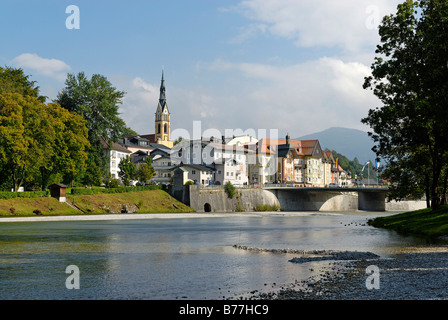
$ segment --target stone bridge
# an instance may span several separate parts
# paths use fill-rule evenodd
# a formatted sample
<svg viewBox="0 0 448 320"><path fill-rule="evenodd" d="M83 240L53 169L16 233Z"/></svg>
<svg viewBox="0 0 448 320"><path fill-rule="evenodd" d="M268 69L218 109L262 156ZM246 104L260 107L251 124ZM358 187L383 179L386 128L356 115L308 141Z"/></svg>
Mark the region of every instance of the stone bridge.
<svg viewBox="0 0 448 320"><path fill-rule="evenodd" d="M389 189L382 187L365 187L355 188L345 187L341 188L337 187L323 187L319 188L303 187L267 186L263 186L263 189L273 193L279 201L280 204L284 211L348 211L355 210L378 211L385 211L386 205L386 194Z"/></svg>

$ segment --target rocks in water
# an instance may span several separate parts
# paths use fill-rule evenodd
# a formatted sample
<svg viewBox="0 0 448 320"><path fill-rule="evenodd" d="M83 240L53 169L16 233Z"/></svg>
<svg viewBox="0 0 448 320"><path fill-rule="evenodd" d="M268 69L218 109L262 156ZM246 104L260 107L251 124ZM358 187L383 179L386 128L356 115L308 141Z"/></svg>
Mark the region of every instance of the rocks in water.
<svg viewBox="0 0 448 320"><path fill-rule="evenodd" d="M376 259L380 257L374 253L368 252L345 251L339 252L332 252L323 256L305 257L296 257L289 260L290 262L297 263L302 263L315 261L332 260L361 260Z"/></svg>
<svg viewBox="0 0 448 320"><path fill-rule="evenodd" d="M237 244L232 247L239 249L254 252L265 252L279 254L297 254L301 256L293 258L288 261L295 263L302 263L315 261L330 260L363 260L374 259L379 258L379 256L371 252L346 251L324 250L308 250L286 249L272 249L256 248Z"/></svg>

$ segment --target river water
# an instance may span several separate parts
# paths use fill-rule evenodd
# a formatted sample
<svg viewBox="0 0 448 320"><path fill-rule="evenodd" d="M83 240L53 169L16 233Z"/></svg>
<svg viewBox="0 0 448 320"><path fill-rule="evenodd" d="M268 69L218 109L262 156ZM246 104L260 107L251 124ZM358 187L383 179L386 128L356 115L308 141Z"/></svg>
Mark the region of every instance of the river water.
<svg viewBox="0 0 448 320"><path fill-rule="evenodd" d="M221 217L93 221L22 222L0 223L0 299L191 299L221 299L246 294L253 290L264 291L313 276L312 263L297 264L287 261L295 255L250 252L233 248L234 244L273 249L287 248L308 250L319 249L370 251L383 256L399 251L406 247L427 244L425 239L413 237L404 237L390 231L366 226L367 219L386 213L361 212L333 213L297 213L270 213ZM66 280L70 275L65 272L68 265L76 265L79 269L80 288L69 290L66 286Z"/></svg>

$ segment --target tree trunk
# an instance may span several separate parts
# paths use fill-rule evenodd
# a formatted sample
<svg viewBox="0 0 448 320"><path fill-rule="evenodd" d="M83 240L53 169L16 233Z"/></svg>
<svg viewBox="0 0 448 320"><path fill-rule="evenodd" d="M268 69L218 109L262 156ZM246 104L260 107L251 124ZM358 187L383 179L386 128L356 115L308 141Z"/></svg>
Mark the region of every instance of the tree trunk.
<svg viewBox="0 0 448 320"><path fill-rule="evenodd" d="M446 171L443 184L443 188L442 195L441 204L444 205L447 203L446 194L447 190L448 178L448 170L446 170Z"/></svg>
<svg viewBox="0 0 448 320"><path fill-rule="evenodd" d="M431 207L433 210L437 209L440 205L440 201L439 184L438 186L440 176L440 172L441 170L436 167L436 168L433 169L433 176L431 186Z"/></svg>
<svg viewBox="0 0 448 320"><path fill-rule="evenodd" d="M427 208L430 208L431 206L431 199L430 186L428 174L426 174L425 177L425 188L426 202Z"/></svg>

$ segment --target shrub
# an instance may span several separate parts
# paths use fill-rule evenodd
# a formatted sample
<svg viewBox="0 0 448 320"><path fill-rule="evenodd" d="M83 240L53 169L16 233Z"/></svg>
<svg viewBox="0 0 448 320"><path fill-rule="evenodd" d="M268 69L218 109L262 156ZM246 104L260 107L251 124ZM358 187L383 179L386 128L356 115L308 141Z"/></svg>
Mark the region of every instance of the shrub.
<svg viewBox="0 0 448 320"><path fill-rule="evenodd" d="M255 211L279 211L281 208L277 205L271 205L263 204L265 205L258 204L255 209Z"/></svg>
<svg viewBox="0 0 448 320"><path fill-rule="evenodd" d="M32 212L35 213L37 215L42 215L42 212L38 209L36 209Z"/></svg>
<svg viewBox="0 0 448 320"><path fill-rule="evenodd" d="M12 207L8 210L13 214L15 214L16 209L13 207Z"/></svg>
<svg viewBox="0 0 448 320"><path fill-rule="evenodd" d="M19 198L30 198L45 197L50 195L49 191L37 191L17 192L7 192L4 191L0 192L0 199L10 199Z"/></svg>
<svg viewBox="0 0 448 320"><path fill-rule="evenodd" d="M228 197L231 199L234 197L235 193L235 188L231 182L229 181L228 181L225 186L225 191Z"/></svg>
<svg viewBox="0 0 448 320"><path fill-rule="evenodd" d="M194 182L191 180L187 180L189 181L186 181L184 185L188 185L186 186L190 185L194 185Z"/></svg>
<svg viewBox="0 0 448 320"><path fill-rule="evenodd" d="M120 183L120 180L116 178L115 178L111 180L109 186L111 188L115 188L119 187Z"/></svg>

